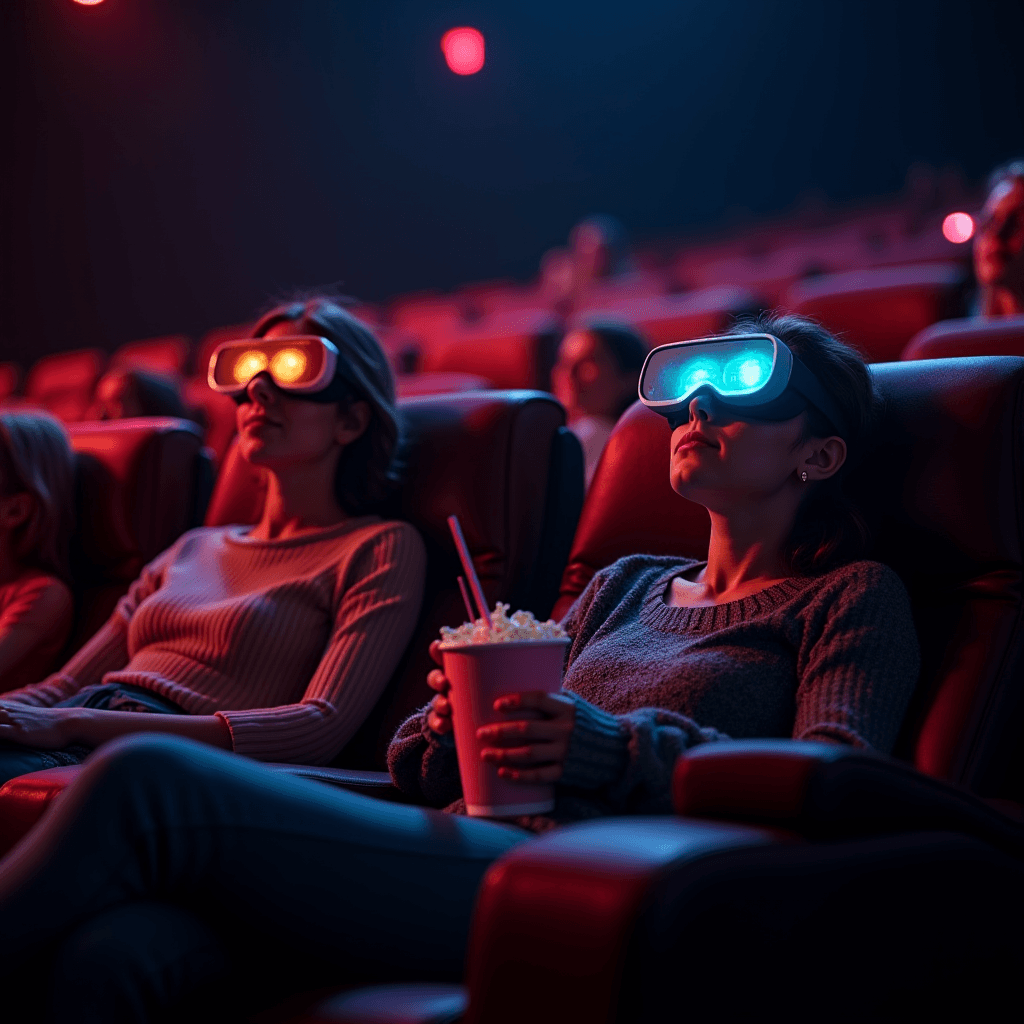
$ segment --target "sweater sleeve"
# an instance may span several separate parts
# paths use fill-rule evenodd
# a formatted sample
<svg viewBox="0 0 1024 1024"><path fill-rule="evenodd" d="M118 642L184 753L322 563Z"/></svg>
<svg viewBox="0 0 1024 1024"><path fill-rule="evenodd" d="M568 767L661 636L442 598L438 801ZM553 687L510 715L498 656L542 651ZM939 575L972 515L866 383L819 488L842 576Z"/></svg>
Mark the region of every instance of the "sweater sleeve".
<svg viewBox="0 0 1024 1024"><path fill-rule="evenodd" d="M444 807L462 796L462 791L453 734L438 734L431 729L427 720L429 705L408 718L398 729L388 748L387 755L388 767L394 783L404 793L427 806Z"/></svg>
<svg viewBox="0 0 1024 1024"><path fill-rule="evenodd" d="M99 683L107 672L123 668L129 662L128 631L133 614L140 604L160 587L166 567L173 558L173 546L144 567L139 577L131 585L125 596L121 598L110 618L63 667L43 681L3 694L3 700L42 706L52 706L72 696L85 687Z"/></svg>
<svg viewBox="0 0 1024 1024"><path fill-rule="evenodd" d="M703 728L685 716L665 709L643 708L620 715L612 714L567 691L575 703L575 721L559 785L590 792L602 799L610 813L667 813L671 811L671 780L676 761L685 750L698 744L729 739L726 735L712 728Z"/></svg>
<svg viewBox="0 0 1024 1024"><path fill-rule="evenodd" d="M793 739L839 742L890 753L918 678L920 658L909 598L897 574L877 561L854 563L836 585L821 592L811 608L797 664L798 681Z"/></svg>
<svg viewBox="0 0 1024 1024"><path fill-rule="evenodd" d="M425 548L417 531L407 523L391 522L372 534L352 557L349 570L340 578L332 631L324 654L300 701L292 705L215 712L228 725L234 751L262 761L325 765L337 755L369 714L394 671L412 635L422 600L426 566Z"/></svg>

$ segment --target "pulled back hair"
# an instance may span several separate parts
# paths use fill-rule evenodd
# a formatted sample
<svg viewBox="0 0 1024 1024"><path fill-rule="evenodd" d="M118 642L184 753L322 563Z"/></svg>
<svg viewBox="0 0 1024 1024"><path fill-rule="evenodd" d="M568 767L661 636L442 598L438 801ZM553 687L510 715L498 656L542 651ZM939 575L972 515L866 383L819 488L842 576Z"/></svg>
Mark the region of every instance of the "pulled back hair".
<svg viewBox="0 0 1024 1024"><path fill-rule="evenodd" d="M812 320L794 315L764 315L736 323L730 334L763 333L778 337L806 365L837 405L846 423L844 435L813 405L807 407L803 431L797 445L811 438L842 437L847 446L847 460L833 476L810 486L801 503L784 551L790 571L795 575L817 575L864 556L872 539L866 518L846 492L846 483L853 468L861 460L880 405L868 368L860 354Z"/></svg>
<svg viewBox="0 0 1024 1024"><path fill-rule="evenodd" d="M27 520L15 529L12 539L12 552L21 564L34 566L58 577L66 582L70 582L69 545L74 526L74 470L73 457L66 432L58 421L45 413L2 413L0 417L0 493L4 497L26 492L33 498L33 508Z"/></svg>
<svg viewBox="0 0 1024 1024"><path fill-rule="evenodd" d="M357 401L366 401L372 411L366 430L342 451L335 474L334 493L339 505L350 515L362 515L376 510L392 491L396 477L394 461L400 435L393 376L385 354L373 332L340 304L341 300L322 295L314 295L278 305L261 317L253 331L253 337L260 337L277 324L290 323L297 334L324 336L337 347L339 354L337 377L343 377L348 394L338 403L345 409Z"/></svg>

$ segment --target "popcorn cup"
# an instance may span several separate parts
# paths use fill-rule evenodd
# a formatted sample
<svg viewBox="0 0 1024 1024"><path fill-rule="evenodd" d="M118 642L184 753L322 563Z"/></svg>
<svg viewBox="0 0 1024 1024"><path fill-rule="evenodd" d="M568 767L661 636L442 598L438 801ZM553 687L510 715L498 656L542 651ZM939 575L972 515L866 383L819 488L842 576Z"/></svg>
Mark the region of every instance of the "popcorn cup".
<svg viewBox="0 0 1024 1024"><path fill-rule="evenodd" d="M528 691L560 692L565 647L571 641L566 638L482 642L441 647L444 672L451 685L450 693L456 749L464 796L469 816L508 817L549 812L554 808L554 787L549 784L528 784L500 778L495 764L480 760L481 743L476 734L479 726L537 716L530 710L511 716L494 710L494 702L503 695Z"/></svg>

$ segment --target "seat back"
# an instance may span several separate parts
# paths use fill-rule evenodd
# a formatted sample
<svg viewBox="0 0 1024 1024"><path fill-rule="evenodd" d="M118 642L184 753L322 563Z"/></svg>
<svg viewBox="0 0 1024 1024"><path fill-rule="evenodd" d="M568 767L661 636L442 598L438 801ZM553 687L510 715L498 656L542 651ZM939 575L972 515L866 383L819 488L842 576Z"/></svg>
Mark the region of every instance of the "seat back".
<svg viewBox="0 0 1024 1024"><path fill-rule="evenodd" d="M955 315L962 302L966 275L959 263L937 263L853 271L804 280L790 288L783 300L784 308L819 321L827 328L858 348L870 362L897 359L914 334L937 321Z"/></svg>
<svg viewBox="0 0 1024 1024"><path fill-rule="evenodd" d="M561 334L560 328L547 311L518 311L473 328L462 328L421 340L420 369L425 373L462 373L484 378L492 388L502 389L533 388L547 390Z"/></svg>
<svg viewBox="0 0 1024 1024"><path fill-rule="evenodd" d="M473 391L401 400L399 405L403 434L400 487L385 515L410 521L422 534L428 551L427 581L420 619L402 663L371 716L343 752L338 763L347 767L382 768L386 746L399 722L432 696L424 680L432 665L427 648L442 626L463 623L465 614L456 580L461 571L447 525L447 516L457 513L489 603L502 600L546 618L553 604L583 498L582 454L577 440L564 426L564 410L548 395L530 391ZM256 522L262 511L266 490L264 475L244 461L233 444L222 467L206 517L207 526Z"/></svg>
<svg viewBox="0 0 1024 1024"><path fill-rule="evenodd" d="M744 289L723 286L675 295L650 295L609 305L586 307L574 320L574 326L603 317L615 320L623 320L633 325L648 339L652 347L677 341L709 336L722 332L728 328L736 317L757 312L760 303L756 296Z"/></svg>
<svg viewBox="0 0 1024 1024"><path fill-rule="evenodd" d="M1024 356L1024 316L998 318L975 317L943 321L934 324L915 335L903 352L900 358L906 360L942 358L981 355L1011 355Z"/></svg>
<svg viewBox="0 0 1024 1024"><path fill-rule="evenodd" d="M902 577L910 595L922 653L921 675L895 753L933 776L961 783L986 796L1020 799L1023 786L1020 737L1024 728L1024 645L1022 641L1022 416L1024 412L1024 357L975 358L877 364L870 369L884 401L884 413L869 451L850 483L850 492L875 526L871 556L889 565ZM705 512L676 495L668 485L669 431L666 421L637 403L620 420L599 465L580 518L556 611L562 614L597 570L624 555L640 552L705 557L709 530Z"/></svg>
<svg viewBox="0 0 1024 1024"><path fill-rule="evenodd" d="M107 355L99 349L80 349L43 357L32 366L27 375L24 394L27 403L40 406L66 422L75 422L83 418L91 402L94 388L106 365Z"/></svg>
<svg viewBox="0 0 1024 1024"><path fill-rule="evenodd" d="M72 572L76 594L77 619L70 649L76 649L100 627L145 564L170 545L185 531L201 523L212 480L212 469L198 427L189 421L165 418L146 418L72 424L68 429L76 460L76 495L77 525L72 547Z"/></svg>
<svg viewBox="0 0 1024 1024"><path fill-rule="evenodd" d="M116 350L111 357L111 367L118 368L146 370L178 378L185 373L189 360L191 344L189 338L183 334L156 338L146 339L127 343Z"/></svg>

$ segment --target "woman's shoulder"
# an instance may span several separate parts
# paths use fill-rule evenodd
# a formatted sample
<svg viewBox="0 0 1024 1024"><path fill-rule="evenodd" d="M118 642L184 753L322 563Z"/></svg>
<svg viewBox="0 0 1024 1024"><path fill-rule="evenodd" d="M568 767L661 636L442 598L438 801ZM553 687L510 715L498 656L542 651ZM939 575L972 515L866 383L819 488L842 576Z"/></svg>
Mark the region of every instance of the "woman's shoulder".
<svg viewBox="0 0 1024 1024"><path fill-rule="evenodd" d="M881 600L894 599L909 603L909 596L899 575L889 566L881 562L866 559L846 563L830 570L813 581L812 590L828 600L834 600L842 595L853 600Z"/></svg>
<svg viewBox="0 0 1024 1024"><path fill-rule="evenodd" d="M623 595L638 587L646 589L657 579L664 576L677 575L696 565L704 564L700 561L676 556L635 554L622 557L595 573L589 588L611 591L618 595Z"/></svg>

